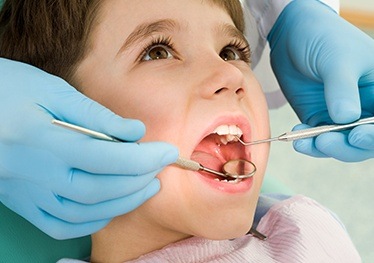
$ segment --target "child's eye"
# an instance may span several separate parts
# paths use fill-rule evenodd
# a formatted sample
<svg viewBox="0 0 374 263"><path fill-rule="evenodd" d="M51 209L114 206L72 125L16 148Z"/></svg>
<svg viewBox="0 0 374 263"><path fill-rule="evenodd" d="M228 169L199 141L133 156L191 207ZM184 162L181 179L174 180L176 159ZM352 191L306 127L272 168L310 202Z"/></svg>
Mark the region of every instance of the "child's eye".
<svg viewBox="0 0 374 263"><path fill-rule="evenodd" d="M170 59L174 57L175 57L174 47L172 42L171 37L168 37L160 36L156 38L154 38L144 49L143 47L143 51L140 56L140 60L143 61L150 61L157 60Z"/></svg>
<svg viewBox="0 0 374 263"><path fill-rule="evenodd" d="M250 56L251 54L250 49L248 44L241 42L235 42L223 48L219 55L225 61L238 60L242 60L247 63L251 62Z"/></svg>
<svg viewBox="0 0 374 263"><path fill-rule="evenodd" d="M239 51L232 47L225 47L220 53L219 55L224 61L237 60L241 59L241 57L239 53Z"/></svg>
<svg viewBox="0 0 374 263"><path fill-rule="evenodd" d="M142 58L143 61L159 60L164 59L169 59L173 57L173 56L169 50L171 49L166 46L162 45L156 45L147 49L147 50Z"/></svg>

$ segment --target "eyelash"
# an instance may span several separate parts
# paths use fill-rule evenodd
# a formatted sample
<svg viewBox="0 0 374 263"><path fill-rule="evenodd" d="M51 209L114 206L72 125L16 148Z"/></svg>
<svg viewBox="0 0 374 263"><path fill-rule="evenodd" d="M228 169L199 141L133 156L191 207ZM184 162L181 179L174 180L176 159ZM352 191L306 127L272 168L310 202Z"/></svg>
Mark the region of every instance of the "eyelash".
<svg viewBox="0 0 374 263"><path fill-rule="evenodd" d="M240 58L240 59L249 64L251 63L251 55L250 46L244 41L239 39L235 39L229 44L225 46L222 50L226 48L233 48L239 52L241 54L238 54ZM164 46L173 51L174 50L174 45L172 42L171 37L167 37L161 36L160 37L153 39L151 43L147 45L146 46L142 51L139 57L139 60L142 60L149 51L154 47L159 45Z"/></svg>
<svg viewBox="0 0 374 263"><path fill-rule="evenodd" d="M158 46L164 46L171 50L174 50L174 46L172 42L171 37L167 37L161 36L159 38L153 39L151 43L147 45L146 46L142 51L139 57L141 61L144 58L145 56L153 47Z"/></svg>
<svg viewBox="0 0 374 263"><path fill-rule="evenodd" d="M246 44L248 43L244 41L239 39L235 39L228 45L224 47L227 48L232 48L236 49L239 53L240 59L249 64L251 63L251 53L249 44Z"/></svg>

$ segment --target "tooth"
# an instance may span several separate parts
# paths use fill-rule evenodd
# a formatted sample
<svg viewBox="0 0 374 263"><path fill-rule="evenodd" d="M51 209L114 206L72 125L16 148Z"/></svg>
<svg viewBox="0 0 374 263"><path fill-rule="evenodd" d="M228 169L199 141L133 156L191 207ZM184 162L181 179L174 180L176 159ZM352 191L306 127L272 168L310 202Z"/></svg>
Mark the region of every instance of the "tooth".
<svg viewBox="0 0 374 263"><path fill-rule="evenodd" d="M225 136L221 137L220 136L220 140L222 144L227 145L228 142L227 137L223 137Z"/></svg>
<svg viewBox="0 0 374 263"><path fill-rule="evenodd" d="M229 128L229 134L236 134L237 128L236 130L236 125L230 125Z"/></svg>
<svg viewBox="0 0 374 263"><path fill-rule="evenodd" d="M225 135L229 133L229 127L226 125L222 125L218 127L214 130L214 133L217 133L219 135Z"/></svg>
<svg viewBox="0 0 374 263"><path fill-rule="evenodd" d="M241 180L242 179L236 178L237 179L228 181L228 183L235 184L239 183Z"/></svg>
<svg viewBox="0 0 374 263"><path fill-rule="evenodd" d="M241 137L242 136L242 132L240 128L235 125L221 125L215 129L213 133L215 133L219 135L219 138L216 138L216 142L217 146L219 144L227 145L230 142L236 142L238 141L238 137Z"/></svg>
<svg viewBox="0 0 374 263"><path fill-rule="evenodd" d="M219 135L224 135L228 134L237 135L241 135L242 133L241 129L235 125L221 125L215 129L213 133L217 133Z"/></svg>
<svg viewBox="0 0 374 263"><path fill-rule="evenodd" d="M242 181L242 179L237 178L233 180L229 180L225 179L214 178L215 181L220 182L228 183L232 184L236 184Z"/></svg>
<svg viewBox="0 0 374 263"><path fill-rule="evenodd" d="M242 130L238 127L237 128L237 133L236 133L238 137L241 137L243 134Z"/></svg>
<svg viewBox="0 0 374 263"><path fill-rule="evenodd" d="M227 135L226 136L226 140L229 142L233 141L236 137L234 136L236 135L229 134Z"/></svg>

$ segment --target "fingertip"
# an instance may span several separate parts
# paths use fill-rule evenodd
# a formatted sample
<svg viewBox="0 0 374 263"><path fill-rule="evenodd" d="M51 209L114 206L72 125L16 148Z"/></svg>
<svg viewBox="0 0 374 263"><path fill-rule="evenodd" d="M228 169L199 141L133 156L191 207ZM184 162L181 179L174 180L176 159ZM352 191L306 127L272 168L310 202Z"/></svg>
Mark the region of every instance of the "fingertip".
<svg viewBox="0 0 374 263"><path fill-rule="evenodd" d="M329 114L332 120L336 123L347 123L352 122L360 118L361 112L360 93L359 95L358 80L359 82L358 74L353 71L351 66L346 63L334 64L334 71L326 70L326 75L323 76L325 91L325 99Z"/></svg>
<svg viewBox="0 0 374 263"><path fill-rule="evenodd" d="M157 165L158 168L162 168L173 163L175 163L179 155L179 151L178 148L171 144L164 142L149 142L145 143L142 143L138 146L142 146L144 152L148 151L148 152L152 158L154 164L158 164Z"/></svg>
<svg viewBox="0 0 374 263"><path fill-rule="evenodd" d="M90 113L100 112L95 114L95 116L89 115L87 111L87 116L91 117L86 117L86 121L90 121L88 123L89 127L94 127L93 129L97 131L102 132L108 135L113 136L127 142L132 142L136 141L140 139L144 136L146 129L144 124L141 120L124 118L101 105L95 102L93 102L98 109Z"/></svg>
<svg viewBox="0 0 374 263"><path fill-rule="evenodd" d="M166 166L176 162L177 159L179 155L179 151L178 150L175 146L167 144L166 143L165 148L166 150L164 155L161 160L161 164L162 166Z"/></svg>
<svg viewBox="0 0 374 263"><path fill-rule="evenodd" d="M342 124L349 123L354 121L360 118L361 114L361 112L360 103L354 100L345 100L342 99L331 102L328 108L329 108L329 114L331 118L335 123Z"/></svg>
<svg viewBox="0 0 374 263"><path fill-rule="evenodd" d="M124 140L124 141L133 142L140 140L144 135L146 130L144 123L139 120L133 119L125 119L117 115L113 115L113 121L111 121L109 126L104 127L106 133L111 135L117 138Z"/></svg>
<svg viewBox="0 0 374 263"><path fill-rule="evenodd" d="M374 150L374 125L363 125L361 126L356 127L349 133L348 138L348 140L351 145L358 148L363 149L370 150Z"/></svg>

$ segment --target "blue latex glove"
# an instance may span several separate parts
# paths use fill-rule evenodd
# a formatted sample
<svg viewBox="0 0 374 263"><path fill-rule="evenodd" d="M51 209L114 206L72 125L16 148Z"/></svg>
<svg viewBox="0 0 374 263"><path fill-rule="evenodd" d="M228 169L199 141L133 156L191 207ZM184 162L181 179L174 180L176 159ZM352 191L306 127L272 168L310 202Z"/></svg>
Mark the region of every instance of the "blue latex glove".
<svg viewBox="0 0 374 263"><path fill-rule="evenodd" d="M8 207L25 218L46 233L55 238L62 239L84 236L97 231L103 227L115 216L129 212L158 192L160 185L155 176L165 166L175 161L178 155L178 149L168 144L159 142L147 143L133 143L141 138L146 130L142 122L134 120L127 120L115 115L107 109L78 92L61 79L28 65L3 59L0 60L0 201ZM130 142L128 143L115 143L95 139L51 124L52 117L111 135Z"/></svg>
<svg viewBox="0 0 374 263"><path fill-rule="evenodd" d="M346 123L354 121L361 117L374 116L374 40L352 25L341 18L329 7L318 1L306 0L294 0L285 9L279 17L268 37L271 49L271 61L273 69L284 93L293 108L304 125L295 128L299 129L329 123ZM360 161L374 157L374 125L366 125L355 128L350 132L330 133L321 135L316 138L296 141L294 145L297 151L316 157L332 157L345 161Z"/></svg>

